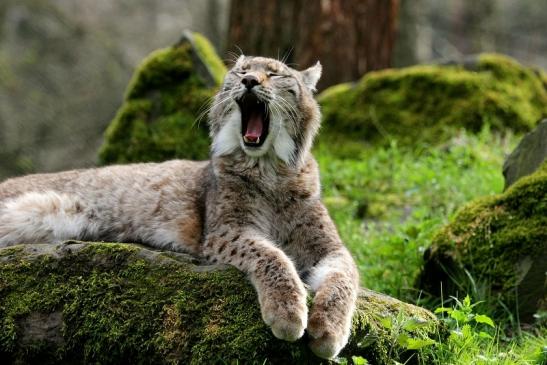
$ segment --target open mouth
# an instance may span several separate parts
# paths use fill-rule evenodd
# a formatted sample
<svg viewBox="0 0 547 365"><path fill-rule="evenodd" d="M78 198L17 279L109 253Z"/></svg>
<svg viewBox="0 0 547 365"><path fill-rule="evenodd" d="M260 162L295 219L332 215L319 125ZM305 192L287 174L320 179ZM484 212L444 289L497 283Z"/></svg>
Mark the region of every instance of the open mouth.
<svg viewBox="0 0 547 365"><path fill-rule="evenodd" d="M268 114L266 103L262 102L255 94L247 92L236 102L240 108L242 120L241 121L241 132L245 146L254 147L260 147L264 142L268 136L269 124L269 112Z"/></svg>

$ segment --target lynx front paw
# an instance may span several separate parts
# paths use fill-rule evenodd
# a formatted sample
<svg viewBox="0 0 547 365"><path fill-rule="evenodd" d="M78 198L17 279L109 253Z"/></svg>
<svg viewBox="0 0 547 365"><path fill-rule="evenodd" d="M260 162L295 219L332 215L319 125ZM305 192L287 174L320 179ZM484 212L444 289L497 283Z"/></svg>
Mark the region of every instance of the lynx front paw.
<svg viewBox="0 0 547 365"><path fill-rule="evenodd" d="M349 335L349 328L343 328L340 324L336 325L331 321L329 321L327 313L325 312L314 311L310 317L307 328L307 331L311 338L309 345L312 351L319 357L327 359L330 359L334 357L341 351L348 341Z"/></svg>
<svg viewBox="0 0 547 365"><path fill-rule="evenodd" d="M290 301L285 298L281 298L277 300L268 299L263 302L262 309L262 315L265 323L270 326L274 336L280 339L288 341L295 341L303 336L307 320L307 309L305 296L299 295L294 301Z"/></svg>

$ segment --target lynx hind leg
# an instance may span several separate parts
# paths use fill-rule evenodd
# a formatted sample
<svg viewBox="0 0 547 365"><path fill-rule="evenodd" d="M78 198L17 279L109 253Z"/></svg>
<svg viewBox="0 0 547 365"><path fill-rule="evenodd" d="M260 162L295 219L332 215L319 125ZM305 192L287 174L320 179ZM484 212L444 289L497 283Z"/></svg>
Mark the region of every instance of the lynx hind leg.
<svg viewBox="0 0 547 365"><path fill-rule="evenodd" d="M358 286L358 273L351 256L346 252L341 252L331 255L323 259L313 269L308 281L315 294L306 332L311 336L310 347L315 354L323 358L334 358L348 342L351 328L351 322L357 296Z"/></svg>
<svg viewBox="0 0 547 365"><path fill-rule="evenodd" d="M48 243L61 240L81 238L85 232L93 231L93 226L83 211L83 204L77 197L51 191L44 192L29 192L5 201L0 206L0 247L24 243Z"/></svg>

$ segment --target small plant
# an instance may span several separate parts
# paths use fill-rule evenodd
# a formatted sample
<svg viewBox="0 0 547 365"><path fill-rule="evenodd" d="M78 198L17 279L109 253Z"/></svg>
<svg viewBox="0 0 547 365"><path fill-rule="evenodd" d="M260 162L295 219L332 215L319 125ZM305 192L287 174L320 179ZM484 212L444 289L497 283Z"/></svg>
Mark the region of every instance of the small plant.
<svg viewBox="0 0 547 365"><path fill-rule="evenodd" d="M348 362L348 359L344 358L339 358L335 360L335 363L342 365L347 365L351 364L356 365L366 365L370 364L367 359L364 358L360 356L352 356L351 359L351 363Z"/></svg>
<svg viewBox="0 0 547 365"><path fill-rule="evenodd" d="M452 297L455 305L451 307L440 306L435 311L446 325L450 332L448 338L436 342L434 348L428 348L424 349L436 364L474 364L478 365L495 364L542 364L542 347L538 341L541 337L546 338L541 334L537 337L526 334L515 338L508 338L488 315L474 312L481 302L472 303L471 297L468 295L462 300Z"/></svg>
<svg viewBox="0 0 547 365"><path fill-rule="evenodd" d="M401 312L396 316L388 315L377 318L382 330L388 333L389 343L385 346L388 350L387 357L391 359L398 359L405 358L407 362L413 357L418 356L418 363L423 363L418 350L437 344L436 341L428 337L430 333L430 322L414 317L408 317ZM351 356L351 358L339 358L335 360L337 364L347 365L351 364L356 365L365 365L369 364L368 360L360 356ZM400 364L398 361L392 360L394 365ZM416 361L411 362L416 364Z"/></svg>
<svg viewBox="0 0 547 365"><path fill-rule="evenodd" d="M471 303L471 299L468 294L462 301L452 297L456 304L453 308L447 308L443 306L436 309L434 313L442 314L441 319L447 326L450 330L450 337L446 343L450 346L453 353L458 356L463 352L468 350L469 347L474 347L478 344L494 340L497 330L496 326L491 318L486 315L474 313L474 308L482 302Z"/></svg>
<svg viewBox="0 0 547 365"><path fill-rule="evenodd" d="M427 326L429 322L414 318L405 318L401 313L396 317L389 316L380 319L380 322L385 329L391 332L391 336L393 339L393 343L389 350L392 351L399 346L401 348L405 350L419 350L425 347L436 344L436 341L432 340L426 335L420 332L419 330Z"/></svg>

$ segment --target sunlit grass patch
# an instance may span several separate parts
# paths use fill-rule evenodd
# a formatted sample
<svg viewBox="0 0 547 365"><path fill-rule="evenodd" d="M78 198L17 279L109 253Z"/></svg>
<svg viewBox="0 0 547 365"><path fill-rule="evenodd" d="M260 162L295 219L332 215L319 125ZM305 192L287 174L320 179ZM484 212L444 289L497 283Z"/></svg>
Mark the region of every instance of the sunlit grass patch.
<svg viewBox="0 0 547 365"><path fill-rule="evenodd" d="M412 286L422 261L423 250L428 247L433 234L457 208L476 197L498 193L503 189L502 164L505 156L515 145L517 138L512 135L502 137L485 129L478 135L462 133L441 146L418 145L413 147L400 147L395 140L386 147L364 149L362 153L350 159L340 159L332 156L323 145L316 153L321 168L324 199L336 223L342 237L358 262L364 286L407 300L417 297L418 293L413 292Z"/></svg>

